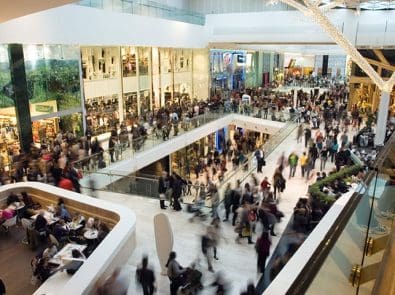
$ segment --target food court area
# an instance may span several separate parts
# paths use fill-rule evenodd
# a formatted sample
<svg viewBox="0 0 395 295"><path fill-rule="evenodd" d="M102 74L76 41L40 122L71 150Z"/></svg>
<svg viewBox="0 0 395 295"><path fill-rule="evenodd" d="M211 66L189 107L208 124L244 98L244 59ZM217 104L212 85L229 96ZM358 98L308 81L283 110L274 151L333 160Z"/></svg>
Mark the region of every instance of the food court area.
<svg viewBox="0 0 395 295"><path fill-rule="evenodd" d="M0 251L8 255L0 255L0 271L3 280L7 282L7 288L11 294L48 294L68 283L79 268L84 265L112 230L115 224L119 222L119 216L109 211L80 202L65 196L63 191L59 189L59 194L55 196L53 187L44 185L47 190L42 190L42 185L38 184L39 189L25 184L15 189L5 186L9 190L2 189L0 193Z"/></svg>

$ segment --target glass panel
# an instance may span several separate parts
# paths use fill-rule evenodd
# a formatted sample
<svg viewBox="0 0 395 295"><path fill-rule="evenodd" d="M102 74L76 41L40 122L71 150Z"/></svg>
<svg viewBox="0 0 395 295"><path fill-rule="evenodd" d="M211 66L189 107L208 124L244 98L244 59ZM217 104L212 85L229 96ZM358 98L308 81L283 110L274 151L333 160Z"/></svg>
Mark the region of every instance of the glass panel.
<svg viewBox="0 0 395 295"><path fill-rule="evenodd" d="M77 113L69 115L63 116L60 119L60 123L59 123L61 131L62 130L66 130L73 133L74 134L78 137L80 137L84 135L84 133L82 121L82 113Z"/></svg>
<svg viewBox="0 0 395 295"><path fill-rule="evenodd" d="M118 102L118 95L113 95L111 96L104 96L86 99L85 107L87 112L86 123L87 121L87 127L90 131L92 135L97 135L109 132L115 128L116 129L119 123Z"/></svg>
<svg viewBox="0 0 395 295"><path fill-rule="evenodd" d="M136 48L131 46L127 46L129 47L121 47L122 67L122 71L123 77L136 76L137 71L136 62Z"/></svg>
<svg viewBox="0 0 395 295"><path fill-rule="evenodd" d="M184 106L191 102L192 88L192 68L191 64L192 60L192 50L188 49L174 49L174 102L179 103Z"/></svg>
<svg viewBox="0 0 395 295"><path fill-rule="evenodd" d="M149 70L150 51L150 47L138 47L138 58L139 74L142 75L148 75Z"/></svg>
<svg viewBox="0 0 395 295"><path fill-rule="evenodd" d="M368 189L364 194L362 189L362 198L339 238L314 279L306 293L307 294L315 294L329 292L333 292L334 285L336 288L336 293L343 294L356 294L356 288L352 286L348 279L353 265L359 264L363 255L363 247L365 239L370 209Z"/></svg>
<svg viewBox="0 0 395 295"><path fill-rule="evenodd" d="M8 45L0 45L0 128L1 132L0 145L0 156L3 160L0 163L0 169L5 169L11 163L9 155L10 150L11 151L19 152L19 140L14 101L12 97L12 90L8 54Z"/></svg>
<svg viewBox="0 0 395 295"><path fill-rule="evenodd" d="M32 117L39 115L51 113L72 108L81 107L79 67L79 49L77 46L59 45L24 45L26 75L31 112Z"/></svg>
<svg viewBox="0 0 395 295"><path fill-rule="evenodd" d="M166 48L159 48L160 59L161 91L161 98L163 103L165 103L160 106L165 106L172 102L173 98L173 87L174 83L173 78L173 58L172 49Z"/></svg>
<svg viewBox="0 0 395 295"><path fill-rule="evenodd" d="M117 151L117 147L113 148L111 152L107 150L103 153L105 162L110 158L111 153L113 153L113 160L117 161L135 156L135 153L154 148L165 140L184 134L192 129L199 127L212 121L223 117L225 114L219 111L214 113L206 112L198 115L191 112L190 116L183 116L178 125L178 133L174 136L174 129L166 120L166 126L171 126L163 129L164 121L169 118L161 112L156 113L153 119L143 125L138 120L137 115L126 114L125 121L126 125L122 126L121 131L130 131L125 134L131 136L119 136L118 158L114 158L114 155ZM265 151L268 154L292 132L297 125L289 121L276 135L272 136L269 141L265 144ZM111 131L115 127L107 125L103 126L101 118L99 123L96 115L88 116L87 123L88 127L92 126L93 135ZM251 156L245 165L238 169L247 169L246 178L256 167L254 162ZM135 96L137 97L137 93L130 93L130 102L132 106L127 109L131 109L133 105L137 106ZM104 167L99 168L97 159L94 164L86 168L91 171L96 171ZM225 181L236 181L237 170L234 174L230 172L229 177L234 177ZM140 127L144 127L144 135L141 131ZM256 116L254 111L248 115ZM93 158L97 158L97 156L91 156L86 159ZM203 108L199 108L199 112L203 112ZM94 105L99 105L96 101ZM105 98L99 98L100 101ZM110 163L108 160L107 167ZM168 133L168 137L164 136ZM78 163L85 162L85 160Z"/></svg>
<svg viewBox="0 0 395 295"><path fill-rule="evenodd" d="M81 47L81 51L82 73L83 79L88 80L96 80L116 78L119 77L119 47Z"/></svg>
<svg viewBox="0 0 395 295"><path fill-rule="evenodd" d="M395 163L395 138L393 135L389 142L385 143L388 148L385 156L380 159L380 165L378 168L377 178L373 179L372 184L369 188L370 204L373 202L373 208L370 223L368 229L368 237L376 240L390 233L393 225L395 209L395 204L394 200L395 192L395 175L394 171ZM366 267L382 261L383 259L384 250L369 254L366 251L361 263L362 267ZM371 294L375 281L376 280L372 280L359 286L359 294Z"/></svg>
<svg viewBox="0 0 395 295"><path fill-rule="evenodd" d="M160 97L161 93L160 78L159 74L160 76L159 68L160 70L159 57L159 52L158 48L154 47L152 49L152 87L153 91L152 96L152 100L153 104L152 109L154 110L158 109L161 105Z"/></svg>
<svg viewBox="0 0 395 295"><path fill-rule="evenodd" d="M131 92L129 93L125 93L124 96L124 118L126 122L127 126L133 125L133 121L137 119L138 113L137 94L137 92Z"/></svg>

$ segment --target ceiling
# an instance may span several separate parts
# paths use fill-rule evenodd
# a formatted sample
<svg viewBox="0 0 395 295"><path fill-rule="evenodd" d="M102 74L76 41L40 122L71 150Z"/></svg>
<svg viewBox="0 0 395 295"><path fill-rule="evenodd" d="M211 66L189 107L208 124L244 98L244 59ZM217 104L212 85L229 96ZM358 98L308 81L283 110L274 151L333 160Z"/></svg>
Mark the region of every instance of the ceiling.
<svg viewBox="0 0 395 295"><path fill-rule="evenodd" d="M8 0L0 0L0 23L6 22L6 21L23 16L44 10L60 6L71 3L76 2L76 0L18 0L14 1Z"/></svg>

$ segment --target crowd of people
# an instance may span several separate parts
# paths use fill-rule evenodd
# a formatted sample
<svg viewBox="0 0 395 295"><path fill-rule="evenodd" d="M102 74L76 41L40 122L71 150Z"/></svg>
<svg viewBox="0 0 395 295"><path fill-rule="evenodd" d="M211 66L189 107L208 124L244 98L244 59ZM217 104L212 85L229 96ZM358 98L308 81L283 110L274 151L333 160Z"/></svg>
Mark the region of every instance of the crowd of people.
<svg viewBox="0 0 395 295"><path fill-rule="evenodd" d="M271 180L266 176L259 182L256 174L267 173L266 169L262 169L265 163L264 150L255 146L246 153L245 157L252 156L256 158L257 173L251 176L251 182L238 182L234 188L228 183L223 197L224 213L223 222L231 221L236 233L236 242L240 244L243 238L247 239L249 244L254 244L257 255L257 268L259 273L264 273L267 260L271 252L271 236L276 236L275 226L284 216L279 207L279 198L286 188L286 181L300 176L308 185L322 180L346 166L353 164L351 160L351 150L355 141L353 134L362 128L365 118L355 112L351 113L347 112L347 89L342 85L338 85L323 94L317 94L298 92L298 105L295 111L299 124L296 131L296 140L302 147L303 152L292 151L288 154L283 153L279 158ZM285 252L274 260L270 270L269 277L274 278L329 209L331 205L314 195L299 198L294 209L290 237L291 242L287 247ZM208 231L202 238L202 252L207 259L208 270L213 271L212 260L217 258L217 249L220 231ZM349 190L350 184L338 179L321 187L321 191L331 197L337 198ZM215 178L208 177L206 181L207 188L201 196L195 199L197 202L212 196L213 192L218 193ZM221 228L219 215L218 205L214 205L213 209L211 227ZM364 169L353 177L353 181L363 181ZM174 280L170 279L172 288L179 285ZM206 157L212 162L212 154ZM289 101L294 96L289 95ZM256 242L252 241L255 235Z"/></svg>
<svg viewBox="0 0 395 295"><path fill-rule="evenodd" d="M287 86L291 86L304 87L313 88L317 87L322 88L329 88L334 85L339 83L339 81L345 82L343 78L341 77L330 77L313 74L309 75L287 75L284 79L284 85Z"/></svg>
<svg viewBox="0 0 395 295"><path fill-rule="evenodd" d="M154 112L147 111L114 129L111 133L108 145L111 161L117 161L123 149L131 146L136 150L140 149L149 133L166 141L172 132L176 137L180 127L186 130L190 128L194 117L208 111L242 112L266 119L284 120L286 113L295 118L298 123L295 140L302 146L302 152L292 151L279 157L270 180L265 165L265 152L257 138L235 131L234 137L226 142L222 151L211 150L188 170L195 172L195 183L175 173L169 175L165 171L159 179L158 191L161 209L166 209L166 199L176 212L182 210L180 199L194 188L195 192L194 202L200 206L209 198L212 206L211 221L201 239L202 253L206 258L208 271L214 272L213 259L218 259L218 247L221 237L221 223L231 221L235 233L235 243L241 243L245 238L248 244L252 244L257 255L257 272L264 274L268 258L271 252L271 237L276 235L276 225L285 216L280 209L282 195L291 179L299 177L309 184L326 178L329 164L333 165L332 173L351 163L351 145L355 141L351 134L359 131L364 124L364 116L354 106L349 114L347 108L348 93L344 85L319 80L330 88L327 92L319 93L298 91L296 107L294 104L294 94L277 93L265 88L259 88L232 92L229 97L214 96L209 101L190 104L173 104ZM12 155L12 174L8 176L3 168L2 183L25 181L45 181L63 188L80 192L79 178L83 177L79 168L95 166L104 168L104 150L97 138L93 138L88 130L85 136L78 139L72 134L59 134L54 141L47 143L43 142L40 147L32 146L28 154L21 152ZM98 238L81 253L74 252L75 257L87 257L110 230L105 224L80 215L72 217L61 200L54 209L53 216L59 219L50 226L43 210L22 193L22 197L11 195L9 203L24 202L26 210L22 213L9 207L0 210L0 223L18 214L29 221L28 227L33 227L39 238L50 241L47 248L33 260L34 272L42 282L53 273L48 262L58 251L55 241L60 245L70 240L76 243L84 243L83 231L94 229L98 230ZM330 208L314 195L299 199L294 209L292 228L301 242ZM194 266L182 268L176 259L176 253L169 253L168 272L170 283L170 294L175 294L179 288L203 288L201 272ZM257 170L247 182L228 183L223 195L218 195L230 162L235 169L246 163L250 156L255 158ZM143 257L141 268L135 274L145 294L153 294L155 290L155 274L148 266L148 258ZM269 276L273 279L300 244L294 242L280 259L275 260ZM348 189L346 182L338 180L322 188L322 192L337 198ZM226 294L227 284L223 274L216 274L216 280L209 284L216 289L216 294ZM66 229L69 222L82 225L78 231ZM255 286L249 285L245 294L256 294ZM108 294L108 286L102 285L100 294ZM223 199L224 215L220 216L219 204ZM31 232L27 233L26 243L33 243ZM75 168L74 161L79 161L80 166ZM33 215L37 215L35 221L31 222ZM203 173L206 180L200 181ZM242 98L247 93L248 100ZM119 273L114 275L114 283Z"/></svg>

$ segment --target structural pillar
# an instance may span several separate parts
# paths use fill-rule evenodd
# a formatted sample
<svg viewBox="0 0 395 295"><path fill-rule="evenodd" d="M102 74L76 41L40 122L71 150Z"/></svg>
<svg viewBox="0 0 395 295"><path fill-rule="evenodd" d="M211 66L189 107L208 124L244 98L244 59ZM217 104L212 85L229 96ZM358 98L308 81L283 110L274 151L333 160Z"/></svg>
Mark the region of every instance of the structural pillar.
<svg viewBox="0 0 395 295"><path fill-rule="evenodd" d="M386 128L388 117L389 106L390 100L390 94L391 93L382 91L379 104L376 127L375 139L374 140L375 146L380 146L384 145L384 142L386 134Z"/></svg>
<svg viewBox="0 0 395 295"><path fill-rule="evenodd" d="M293 102L293 106L296 110L297 106L298 96L298 93L296 86L293 90L294 91Z"/></svg>
<svg viewBox="0 0 395 295"><path fill-rule="evenodd" d="M10 44L8 47L8 51L10 67L11 81L13 88L13 97L15 105L17 123L18 127L19 137L21 148L25 153L30 152L30 146L33 141L31 119L28 96L26 76L24 60L23 48L23 44Z"/></svg>

